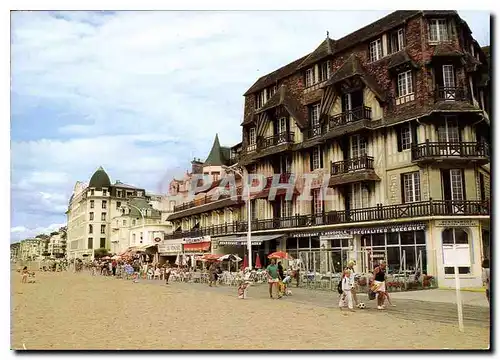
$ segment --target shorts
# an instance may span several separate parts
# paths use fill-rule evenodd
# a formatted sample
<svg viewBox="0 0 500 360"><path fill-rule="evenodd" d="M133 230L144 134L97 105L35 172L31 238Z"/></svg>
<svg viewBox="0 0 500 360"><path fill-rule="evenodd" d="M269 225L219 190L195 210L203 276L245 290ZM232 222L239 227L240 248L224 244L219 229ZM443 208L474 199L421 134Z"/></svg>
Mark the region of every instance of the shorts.
<svg viewBox="0 0 500 360"><path fill-rule="evenodd" d="M381 292L386 293L385 282L377 281L375 280L371 288L373 292Z"/></svg>
<svg viewBox="0 0 500 360"><path fill-rule="evenodd" d="M277 283L280 281L277 279L268 279L268 283L270 284Z"/></svg>

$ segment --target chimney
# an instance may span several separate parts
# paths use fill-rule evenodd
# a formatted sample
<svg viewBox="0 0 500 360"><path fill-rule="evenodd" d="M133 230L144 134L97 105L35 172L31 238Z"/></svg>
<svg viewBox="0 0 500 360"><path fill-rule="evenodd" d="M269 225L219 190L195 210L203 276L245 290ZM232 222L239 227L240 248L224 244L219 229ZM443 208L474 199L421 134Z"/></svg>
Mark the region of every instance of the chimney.
<svg viewBox="0 0 500 360"><path fill-rule="evenodd" d="M191 161L192 167L192 173L195 174L202 174L203 172L203 162L199 161L201 160L199 159L194 158L192 162Z"/></svg>

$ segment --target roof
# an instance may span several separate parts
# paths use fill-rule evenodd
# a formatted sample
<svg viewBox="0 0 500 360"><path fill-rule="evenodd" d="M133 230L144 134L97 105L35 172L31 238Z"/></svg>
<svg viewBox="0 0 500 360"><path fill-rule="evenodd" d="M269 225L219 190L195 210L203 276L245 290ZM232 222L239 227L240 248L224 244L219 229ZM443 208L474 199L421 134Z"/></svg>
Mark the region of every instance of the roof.
<svg viewBox="0 0 500 360"><path fill-rule="evenodd" d="M146 199L142 198L132 198L128 201L131 206L129 206L130 211L128 215L131 217L141 218L141 214L140 213L135 207L142 210L145 209L145 210L149 210L151 211L147 214L148 215L144 214L146 218L159 218L161 217L161 213L160 211L153 208Z"/></svg>
<svg viewBox="0 0 500 360"><path fill-rule="evenodd" d="M227 207L238 206L242 204L243 202L239 196L238 200L229 198L217 201L211 202L198 206L174 213L168 216L167 221L170 221L183 218L184 217L190 216L206 212L223 208Z"/></svg>
<svg viewBox="0 0 500 360"><path fill-rule="evenodd" d="M417 66L414 61L413 61L405 49L392 55L391 56L390 60L387 66L388 69L396 68L397 67L404 64L409 63L414 67L418 67Z"/></svg>
<svg viewBox="0 0 500 360"><path fill-rule="evenodd" d="M381 88L373 77L366 72L357 56L352 53L349 57L336 72L335 72L324 86L324 87L328 86L333 85L346 79L355 76L360 76L361 80L368 86L379 99L383 101L385 100L385 91Z"/></svg>
<svg viewBox="0 0 500 360"><path fill-rule="evenodd" d="M440 11L404 10L398 10L360 29L337 40L326 39L312 52L260 78L245 92L244 96L261 90L271 85L282 79L291 75L301 68L320 60L325 57L345 50L360 43L373 38L401 24L418 15L427 16L448 16L457 15L457 11L445 10ZM245 119L244 124L250 121Z"/></svg>
<svg viewBox="0 0 500 360"><path fill-rule="evenodd" d="M221 147L219 142L218 135L219 134L216 134L212 148L207 158L204 163L205 166L209 165L216 166L220 166L225 164L226 163L229 156L229 148L223 147Z"/></svg>
<svg viewBox="0 0 500 360"><path fill-rule="evenodd" d="M335 46L335 41L331 39L327 36L327 38L311 53L301 62L297 68L297 70L308 66L312 65L322 59L330 55L333 55Z"/></svg>
<svg viewBox="0 0 500 360"><path fill-rule="evenodd" d="M99 189L103 187L109 187L111 186L111 182L109 177L101 165L98 169L92 176L89 183L89 187L93 187L94 188Z"/></svg>
<svg viewBox="0 0 500 360"><path fill-rule="evenodd" d="M114 185L113 183L113 186L122 188L137 189L141 189L135 186L123 183L119 181L116 181Z"/></svg>
<svg viewBox="0 0 500 360"><path fill-rule="evenodd" d="M455 49L453 45L452 44L444 43L440 43L435 46L435 47L433 55L434 56L442 57L455 56L459 57L464 55L463 53Z"/></svg>
<svg viewBox="0 0 500 360"><path fill-rule="evenodd" d="M306 55L268 74L261 77L245 92L244 96L248 95L255 92L259 91L269 86L276 84L277 81L289 76L296 72L298 66L301 62L305 60L308 55Z"/></svg>
<svg viewBox="0 0 500 360"><path fill-rule="evenodd" d="M281 85L277 92L265 103L263 107L255 113L261 113L268 110L278 106L283 105L288 112L295 120L300 128L305 128L307 124L307 120L302 116L302 112L300 110L301 105L299 100L294 98L292 93L283 85Z"/></svg>

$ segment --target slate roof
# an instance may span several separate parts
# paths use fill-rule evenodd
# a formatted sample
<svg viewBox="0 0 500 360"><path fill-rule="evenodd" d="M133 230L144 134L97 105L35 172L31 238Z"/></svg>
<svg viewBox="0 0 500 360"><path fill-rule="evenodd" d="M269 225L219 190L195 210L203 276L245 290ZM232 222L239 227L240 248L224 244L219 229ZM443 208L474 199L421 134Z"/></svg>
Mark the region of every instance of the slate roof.
<svg viewBox="0 0 500 360"><path fill-rule="evenodd" d="M299 100L295 98L291 92L283 85L282 85L270 99L265 103L263 107L255 113L258 114L276 107L282 105L283 105L290 115L294 118L298 125L302 129L307 126L307 119L304 118L301 109L301 105Z"/></svg>
<svg viewBox="0 0 500 360"><path fill-rule="evenodd" d="M211 165L212 166L220 166L226 164L227 160L226 156L225 155L227 148L221 148L218 137L218 134L216 134L212 148L207 158L204 163L205 166Z"/></svg>
<svg viewBox="0 0 500 360"><path fill-rule="evenodd" d="M435 46L433 56L442 57L459 57L464 56L464 54L453 47L453 45L446 43L440 43Z"/></svg>
<svg viewBox="0 0 500 360"><path fill-rule="evenodd" d="M92 176L89 183L89 187L100 189L103 187L109 187L111 186L111 182L109 177L101 165Z"/></svg>
<svg viewBox="0 0 500 360"><path fill-rule="evenodd" d="M314 64L320 60L326 57L334 54L335 41L327 37L320 45L301 62L297 68L298 70L303 68Z"/></svg>
<svg viewBox="0 0 500 360"><path fill-rule="evenodd" d="M148 213L143 215L147 218L160 218L161 216L161 211L155 209L150 205L146 199L142 198L131 198L129 201L130 204L142 210L143 209L147 209ZM137 218L141 218L141 216L140 212L132 206L129 207L130 211L128 215L128 216Z"/></svg>
<svg viewBox="0 0 500 360"><path fill-rule="evenodd" d="M390 60L387 66L388 69L392 69L406 63L410 63L412 67L416 68L417 66L415 62L413 61L405 49L392 55L391 56Z"/></svg>

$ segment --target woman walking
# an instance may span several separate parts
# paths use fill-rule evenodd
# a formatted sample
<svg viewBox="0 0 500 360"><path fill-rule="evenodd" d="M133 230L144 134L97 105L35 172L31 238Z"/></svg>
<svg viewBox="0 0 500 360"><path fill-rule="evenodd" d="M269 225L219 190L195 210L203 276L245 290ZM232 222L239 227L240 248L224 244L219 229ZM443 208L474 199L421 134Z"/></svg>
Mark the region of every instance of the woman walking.
<svg viewBox="0 0 500 360"><path fill-rule="evenodd" d="M380 261L379 265L374 269L373 276L373 284L371 290L376 293L377 301L377 309L384 310L384 303L386 291L385 281L386 275L386 265L385 261Z"/></svg>
<svg viewBox="0 0 500 360"><path fill-rule="evenodd" d="M355 260L349 260L348 265L347 267L350 272L350 279L351 287L350 291L354 304L354 306L358 306L357 291L356 278L356 274L354 270L354 267L356 264Z"/></svg>

